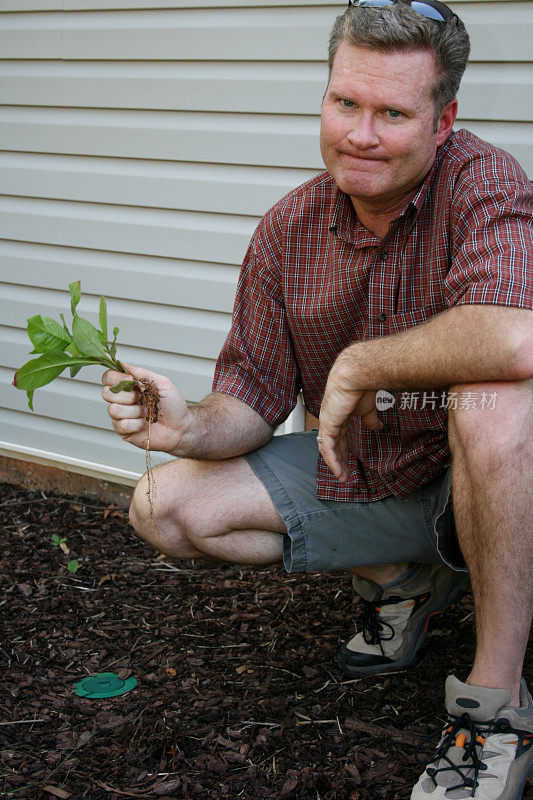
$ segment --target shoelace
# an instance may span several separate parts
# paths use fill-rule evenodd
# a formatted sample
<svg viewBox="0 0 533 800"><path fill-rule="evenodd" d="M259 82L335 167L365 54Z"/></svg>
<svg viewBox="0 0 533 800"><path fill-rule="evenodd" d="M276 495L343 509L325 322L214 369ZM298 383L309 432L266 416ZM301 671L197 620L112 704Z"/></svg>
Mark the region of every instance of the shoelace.
<svg viewBox="0 0 533 800"><path fill-rule="evenodd" d="M473 721L468 713L464 713L460 718L449 715L445 735L428 763L431 764L443 760L449 765L436 768L426 767L427 773L437 787L436 777L439 773L450 772L456 772L462 782L455 785L446 787L448 791L465 788L472 788L471 797L475 797L476 789L479 785L478 778L479 772L487 769L487 765L482 761L476 748L479 744L482 752L484 741L492 732L507 732L518 733L506 719L494 720L484 723ZM454 764L447 755L448 750L456 745L457 737L464 731L468 732L470 737L462 758L465 763L464 767L458 764ZM424 739L418 746L415 752L415 758L418 763L423 763L423 759L419 758L419 752L422 746L430 739L439 734L438 730ZM467 773L471 770L475 771L473 778L467 777Z"/></svg>
<svg viewBox="0 0 533 800"><path fill-rule="evenodd" d="M381 641L387 641L393 638L395 634L394 627L388 623L379 619L379 611L381 607L379 601L369 601L362 599L363 605L363 609L362 628L364 641L368 644L379 644L381 648ZM400 602L402 598L387 598L387 605L391 603ZM388 632L384 631L386 627L390 630Z"/></svg>

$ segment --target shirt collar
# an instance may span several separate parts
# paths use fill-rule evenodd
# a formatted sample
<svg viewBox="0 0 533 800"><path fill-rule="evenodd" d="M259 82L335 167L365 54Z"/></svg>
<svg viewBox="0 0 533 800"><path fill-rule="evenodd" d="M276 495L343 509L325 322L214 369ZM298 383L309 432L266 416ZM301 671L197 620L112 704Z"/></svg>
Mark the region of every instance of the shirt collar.
<svg viewBox="0 0 533 800"><path fill-rule="evenodd" d="M380 240L360 223L352 203L350 197L340 190L336 183L331 204L329 223L329 230L334 232L339 239L349 242L357 248L361 248L371 246L379 246Z"/></svg>
<svg viewBox="0 0 533 800"><path fill-rule="evenodd" d="M435 158L430 170L414 196L401 213L404 213L408 206L415 208L417 215L421 210L427 195L430 189L434 184L436 175L440 165L444 151L444 144L437 149Z"/></svg>

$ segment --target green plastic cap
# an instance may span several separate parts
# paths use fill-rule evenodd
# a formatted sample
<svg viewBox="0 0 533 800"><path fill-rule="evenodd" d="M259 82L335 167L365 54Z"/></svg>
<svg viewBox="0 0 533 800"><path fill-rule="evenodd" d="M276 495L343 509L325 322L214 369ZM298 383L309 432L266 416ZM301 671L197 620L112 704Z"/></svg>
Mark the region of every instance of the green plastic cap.
<svg viewBox="0 0 533 800"><path fill-rule="evenodd" d="M133 689L137 685L137 681L134 677L130 677L124 680L118 677L117 673L108 672L92 675L84 678L77 683L73 685L73 690L77 695L90 698L104 698L116 696L124 694Z"/></svg>

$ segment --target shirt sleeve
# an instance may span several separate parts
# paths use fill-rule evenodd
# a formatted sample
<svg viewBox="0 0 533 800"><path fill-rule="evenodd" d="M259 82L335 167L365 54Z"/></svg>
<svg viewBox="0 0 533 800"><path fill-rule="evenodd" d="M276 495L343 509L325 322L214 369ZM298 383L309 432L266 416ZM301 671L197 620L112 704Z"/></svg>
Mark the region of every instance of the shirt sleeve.
<svg viewBox="0 0 533 800"><path fill-rule="evenodd" d="M445 301L450 306L465 304L492 304L533 309L533 192L526 176L518 164L508 153L495 151L474 160L459 175L455 189L450 223L452 248L451 267L444 284Z"/></svg>
<svg viewBox="0 0 533 800"><path fill-rule="evenodd" d="M299 371L294 357L292 341L284 309L281 273L281 255L282 233L273 212L269 212L259 225L252 239L243 263L238 284L231 329L217 360L212 390L237 397L255 410L268 423L275 426L283 422L295 406L300 385Z"/></svg>

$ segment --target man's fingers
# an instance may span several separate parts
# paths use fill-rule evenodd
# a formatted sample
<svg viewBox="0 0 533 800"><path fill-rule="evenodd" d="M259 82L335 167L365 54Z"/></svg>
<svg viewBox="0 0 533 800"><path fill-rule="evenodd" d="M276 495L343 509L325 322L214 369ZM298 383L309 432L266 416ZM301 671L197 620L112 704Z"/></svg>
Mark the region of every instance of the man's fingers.
<svg viewBox="0 0 533 800"><path fill-rule="evenodd" d="M108 370L102 374L102 383L106 386L112 386L118 384L120 381L130 379L132 378L131 374L119 372L115 370Z"/></svg>
<svg viewBox="0 0 533 800"><path fill-rule="evenodd" d="M112 419L120 420L125 419L145 418L147 413L145 407L139 404L131 405L125 405L116 403L112 403L108 408L108 412Z"/></svg>
<svg viewBox="0 0 533 800"><path fill-rule="evenodd" d="M380 431L383 427L383 423L378 417L376 409L374 409L361 417L362 421L366 428L371 430Z"/></svg>
<svg viewBox="0 0 533 800"><path fill-rule="evenodd" d="M108 412L112 420L113 426L116 432L122 436L128 436L143 431L146 426L146 409L142 406L138 404L132 405L124 405L117 403L111 403L108 408Z"/></svg>
<svg viewBox="0 0 533 800"><path fill-rule="evenodd" d="M135 367L125 362L121 362L127 372L120 372L116 370L110 369L103 373L102 378L102 382L104 385L111 386L115 385L124 380L130 380L134 379L139 380L145 379L152 380L156 377L155 373L140 367Z"/></svg>
<svg viewBox="0 0 533 800"><path fill-rule="evenodd" d="M345 482L348 478L349 474L348 467L348 449L345 434L341 433L336 436L329 435L322 431L318 434L320 439L319 446L319 450L322 457L337 479L341 482Z"/></svg>
<svg viewBox="0 0 533 800"><path fill-rule="evenodd" d="M125 405L133 405L138 403L139 399L139 394L137 390L133 390L127 391L123 390L117 393L113 393L110 387L106 386L102 389L102 396L104 400L110 403Z"/></svg>
<svg viewBox="0 0 533 800"><path fill-rule="evenodd" d="M143 431L146 427L146 423L145 419L134 418L136 419L125 419L113 420L113 427L118 434L122 436L126 436Z"/></svg>

